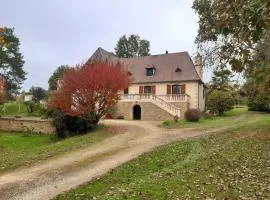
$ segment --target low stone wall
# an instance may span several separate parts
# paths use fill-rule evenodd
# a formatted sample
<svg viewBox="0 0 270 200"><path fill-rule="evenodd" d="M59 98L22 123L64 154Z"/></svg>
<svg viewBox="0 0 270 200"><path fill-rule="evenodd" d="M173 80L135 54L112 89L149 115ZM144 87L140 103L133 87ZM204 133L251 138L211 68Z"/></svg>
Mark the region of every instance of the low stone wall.
<svg viewBox="0 0 270 200"><path fill-rule="evenodd" d="M55 128L52 126L51 121L52 120L46 120L30 118L29 119L25 118L4 118L0 118L0 130L3 131L13 131L35 133L43 133L50 134L55 132Z"/></svg>

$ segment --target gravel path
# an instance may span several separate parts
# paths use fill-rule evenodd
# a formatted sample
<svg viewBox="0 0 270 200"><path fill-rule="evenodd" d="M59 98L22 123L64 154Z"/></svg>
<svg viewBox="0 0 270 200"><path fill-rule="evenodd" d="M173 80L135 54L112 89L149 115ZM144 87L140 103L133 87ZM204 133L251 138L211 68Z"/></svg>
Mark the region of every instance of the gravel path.
<svg viewBox="0 0 270 200"><path fill-rule="evenodd" d="M48 200L65 191L69 190L94 178L102 175L125 162L135 158L144 153L149 151L155 147L178 139L198 136L206 133L197 132L187 129L170 130L157 127L157 122L128 121L113 120L104 121L104 124L112 126L124 126L126 131L122 134L119 134L104 140L88 148L65 154L39 163L30 167L18 169L0 176L0 200L8 200L12 199L17 200Z"/></svg>

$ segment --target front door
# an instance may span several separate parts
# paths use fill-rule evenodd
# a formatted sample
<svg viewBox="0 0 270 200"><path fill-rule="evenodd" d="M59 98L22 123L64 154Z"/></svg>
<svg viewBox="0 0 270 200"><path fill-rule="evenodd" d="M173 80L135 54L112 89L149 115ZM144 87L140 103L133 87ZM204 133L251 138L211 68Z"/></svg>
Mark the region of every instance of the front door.
<svg viewBox="0 0 270 200"><path fill-rule="evenodd" d="M133 119L136 120L140 120L141 118L141 107L139 105L135 105L133 108Z"/></svg>

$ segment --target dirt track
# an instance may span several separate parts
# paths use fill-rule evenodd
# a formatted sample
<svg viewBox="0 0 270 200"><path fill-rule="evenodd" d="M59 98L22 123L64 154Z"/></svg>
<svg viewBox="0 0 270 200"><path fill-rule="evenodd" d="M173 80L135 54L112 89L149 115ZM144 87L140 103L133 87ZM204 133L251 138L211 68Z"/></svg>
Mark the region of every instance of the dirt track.
<svg viewBox="0 0 270 200"><path fill-rule="evenodd" d="M3 200L15 199L22 200L30 199L35 200L45 200L50 199L61 193L77 186L103 174L120 165L144 153L149 151L155 147L178 139L198 136L204 134L200 132L195 132L187 129L169 130L157 127L157 123L153 122L147 122L110 120L103 123L112 126L122 126L126 127L126 132L123 134L119 134L109 138L88 148L69 153L41 162L38 164L30 167L18 169L0 176L0 199Z"/></svg>

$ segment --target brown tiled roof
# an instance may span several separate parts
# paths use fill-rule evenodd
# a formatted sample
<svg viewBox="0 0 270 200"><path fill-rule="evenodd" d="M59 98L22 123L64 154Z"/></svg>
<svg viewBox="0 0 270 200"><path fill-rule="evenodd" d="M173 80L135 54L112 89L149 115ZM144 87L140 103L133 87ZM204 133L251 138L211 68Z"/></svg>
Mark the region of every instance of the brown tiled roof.
<svg viewBox="0 0 270 200"><path fill-rule="evenodd" d="M128 58L118 58L112 53L106 51L101 48L98 48L88 61L89 62L96 60L100 60L104 61L106 60L113 63L120 62L126 70L127 69L132 75L133 79L133 83L142 83L161 82L184 81L202 81L195 69L195 67L191 59L191 58L187 52L173 53L140 57ZM153 76L146 76L146 68L150 68L152 67L156 69L156 70ZM177 68L181 69L176 72Z"/></svg>
<svg viewBox="0 0 270 200"><path fill-rule="evenodd" d="M118 61L119 59L116 55L103 49L100 46L92 55L87 62L100 61L105 61L107 60L108 62L112 62L114 63Z"/></svg>

